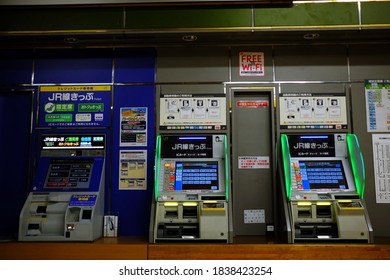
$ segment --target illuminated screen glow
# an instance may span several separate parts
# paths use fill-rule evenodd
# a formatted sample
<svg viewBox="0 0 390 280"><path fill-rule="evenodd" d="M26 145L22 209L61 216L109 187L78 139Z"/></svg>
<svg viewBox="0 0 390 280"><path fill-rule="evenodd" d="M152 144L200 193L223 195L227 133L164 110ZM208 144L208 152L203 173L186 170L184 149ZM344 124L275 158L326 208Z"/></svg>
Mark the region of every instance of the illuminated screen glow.
<svg viewBox="0 0 390 280"><path fill-rule="evenodd" d="M89 189L94 161L93 159L76 158L72 159L57 159L53 158L55 159L51 159L46 178L45 182L44 189Z"/></svg>
<svg viewBox="0 0 390 280"><path fill-rule="evenodd" d="M344 171L342 162L338 160L322 161L305 161L299 160L299 167L295 166L295 176L297 183L296 188L299 190L307 190L330 189L335 189L344 190L348 189L348 186Z"/></svg>
<svg viewBox="0 0 390 280"><path fill-rule="evenodd" d="M365 185L365 170L363 157L360 151L360 146L358 141L356 135L352 134L348 134L347 136L347 140L349 153L351 160L351 164L355 182L356 186L356 190L361 199L363 199L364 195Z"/></svg>
<svg viewBox="0 0 390 280"><path fill-rule="evenodd" d="M291 188L292 190L291 177L292 167L290 163L291 159L290 153L289 150L289 144L287 135L283 134L281 136L281 141L282 155L283 161L284 175L285 181L286 195L288 200L292 199L291 198Z"/></svg>
<svg viewBox="0 0 390 280"><path fill-rule="evenodd" d="M196 190L218 190L218 162L176 162L175 183L175 190L181 190L185 191Z"/></svg>
<svg viewBox="0 0 390 280"><path fill-rule="evenodd" d="M156 146L155 165L155 172L154 185L154 189L155 201L159 200L158 199L159 191L159 186L160 170L161 152L161 136L159 135L156 140Z"/></svg>
<svg viewBox="0 0 390 280"><path fill-rule="evenodd" d="M105 135L81 135L83 134L77 135L68 135L62 134L60 135L43 135L41 138L41 146L42 150L54 149L57 150L62 149L60 150L69 149L104 149L105 145Z"/></svg>

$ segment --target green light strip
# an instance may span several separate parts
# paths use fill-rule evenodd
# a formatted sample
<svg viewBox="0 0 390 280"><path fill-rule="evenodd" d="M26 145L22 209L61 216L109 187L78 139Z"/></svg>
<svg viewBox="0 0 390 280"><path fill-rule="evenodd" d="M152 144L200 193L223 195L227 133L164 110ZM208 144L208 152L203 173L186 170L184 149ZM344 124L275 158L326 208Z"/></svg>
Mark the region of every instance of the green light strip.
<svg viewBox="0 0 390 280"><path fill-rule="evenodd" d="M281 134L280 140L281 138L282 157L284 170L284 174L286 191L287 198L290 202L291 196L292 185L291 182L291 159L289 149L288 140L287 135L283 134Z"/></svg>
<svg viewBox="0 0 390 280"><path fill-rule="evenodd" d="M161 153L161 137L159 134L156 139L156 147L155 166L155 176L154 181L155 179L154 185L155 201L159 200L158 199L159 191L160 171Z"/></svg>
<svg viewBox="0 0 390 280"><path fill-rule="evenodd" d="M228 148L227 137L228 136L224 135L224 141L225 159L225 188L226 202L228 202L229 198L229 166Z"/></svg>
<svg viewBox="0 0 390 280"><path fill-rule="evenodd" d="M347 134L347 145L350 158L351 165L356 187L356 190L360 198L363 199L364 195L365 183L365 173L364 162L359 143L355 134Z"/></svg>

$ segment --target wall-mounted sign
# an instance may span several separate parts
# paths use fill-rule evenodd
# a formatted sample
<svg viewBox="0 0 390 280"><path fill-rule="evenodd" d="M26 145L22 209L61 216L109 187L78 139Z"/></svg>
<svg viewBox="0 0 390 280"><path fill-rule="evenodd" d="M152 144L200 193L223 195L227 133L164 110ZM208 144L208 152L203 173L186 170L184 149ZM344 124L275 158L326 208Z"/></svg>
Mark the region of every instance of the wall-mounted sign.
<svg viewBox="0 0 390 280"><path fill-rule="evenodd" d="M239 55L239 76L264 76L265 74L264 59L264 53L262 52L240 52Z"/></svg>
<svg viewBox="0 0 390 280"><path fill-rule="evenodd" d="M120 150L120 160L119 167L120 165L119 184L119 190L146 190L147 186L147 150Z"/></svg>
<svg viewBox="0 0 390 280"><path fill-rule="evenodd" d="M70 85L68 86L41 86L39 96L40 104L38 125L41 127L71 128L80 127L110 127L111 86L106 85L102 86L76 85Z"/></svg>
<svg viewBox="0 0 390 280"><path fill-rule="evenodd" d="M236 102L236 107L241 108L262 108L269 107L269 103L268 100L241 100Z"/></svg>
<svg viewBox="0 0 390 280"><path fill-rule="evenodd" d="M70 200L69 202L69 206L76 206L81 207L79 206L88 207L86 206L90 207L94 206L96 204L97 196L98 195L90 194L76 194L72 195Z"/></svg>
<svg viewBox="0 0 390 280"><path fill-rule="evenodd" d="M390 96L390 80L365 80L365 89L367 117L367 132L390 132Z"/></svg>
<svg viewBox="0 0 390 280"><path fill-rule="evenodd" d="M344 93L282 93L279 98L279 105L280 127L282 129L348 129L347 116L347 108L346 97Z"/></svg>
<svg viewBox="0 0 390 280"><path fill-rule="evenodd" d="M121 124L120 135L120 146L147 146L147 118L148 114L147 107L128 107L120 109L121 115L120 114L121 119L120 120Z"/></svg>
<svg viewBox="0 0 390 280"><path fill-rule="evenodd" d="M58 134L56 135L43 135L41 138L41 144L42 150L53 149L57 150L70 149L105 149L105 135L101 134L69 134L71 135L65 134Z"/></svg>
<svg viewBox="0 0 390 280"><path fill-rule="evenodd" d="M375 188L376 192L376 203L390 203L390 156L388 151L390 150L390 134L372 134L373 155L374 167Z"/></svg>
<svg viewBox="0 0 390 280"><path fill-rule="evenodd" d="M185 135L175 136L177 135L166 135L162 137L162 142L161 157L164 158L213 158L213 138L211 135L198 135L194 136L190 135L189 136ZM222 139L217 139L217 135L214 140L215 141L222 141Z"/></svg>
<svg viewBox="0 0 390 280"><path fill-rule="evenodd" d="M335 152L335 140L334 135L288 135L288 139L291 157L334 157L336 153Z"/></svg>

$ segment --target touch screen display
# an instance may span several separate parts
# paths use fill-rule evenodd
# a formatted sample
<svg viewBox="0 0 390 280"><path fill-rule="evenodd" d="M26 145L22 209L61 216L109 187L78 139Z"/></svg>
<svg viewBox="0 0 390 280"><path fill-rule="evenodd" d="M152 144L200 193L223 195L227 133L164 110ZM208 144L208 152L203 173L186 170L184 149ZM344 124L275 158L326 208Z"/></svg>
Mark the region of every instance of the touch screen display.
<svg viewBox="0 0 390 280"><path fill-rule="evenodd" d="M47 189L89 189L91 176L94 160L92 159L76 159L51 159L48 171L44 188Z"/></svg>
<svg viewBox="0 0 390 280"><path fill-rule="evenodd" d="M175 190L218 190L218 162L176 162L175 185Z"/></svg>
<svg viewBox="0 0 390 280"><path fill-rule="evenodd" d="M295 175L297 183L297 190L333 189L348 189L347 181L345 175L342 162L338 160L326 161L301 161L300 159L299 164L295 170Z"/></svg>

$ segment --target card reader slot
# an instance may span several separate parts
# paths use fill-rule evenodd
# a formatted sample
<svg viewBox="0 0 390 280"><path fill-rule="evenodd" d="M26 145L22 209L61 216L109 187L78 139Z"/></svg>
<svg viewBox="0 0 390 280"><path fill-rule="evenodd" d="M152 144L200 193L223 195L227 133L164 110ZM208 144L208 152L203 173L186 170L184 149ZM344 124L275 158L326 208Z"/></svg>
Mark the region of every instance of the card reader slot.
<svg viewBox="0 0 390 280"><path fill-rule="evenodd" d="M297 212L298 218L311 218L312 216L312 211L311 206L298 206Z"/></svg>
<svg viewBox="0 0 390 280"><path fill-rule="evenodd" d="M165 215L164 215L166 219L178 219L178 207L176 206L165 206Z"/></svg>
<svg viewBox="0 0 390 280"><path fill-rule="evenodd" d="M39 230L40 228L40 224L38 223L29 223L28 226L28 230Z"/></svg>
<svg viewBox="0 0 390 280"><path fill-rule="evenodd" d="M336 195L334 196L336 200L349 199L360 199L359 195Z"/></svg>
<svg viewBox="0 0 390 280"><path fill-rule="evenodd" d="M332 205L318 205L317 204L316 209L317 218L331 218L332 216L332 208L331 210Z"/></svg>
<svg viewBox="0 0 390 280"><path fill-rule="evenodd" d="M226 197L224 196L219 196L203 195L205 196L201 196L201 200L218 200L225 201L226 199Z"/></svg>
<svg viewBox="0 0 390 280"><path fill-rule="evenodd" d="M198 216L198 207L196 206L184 206L183 204L183 218L197 218Z"/></svg>
<svg viewBox="0 0 390 280"><path fill-rule="evenodd" d="M91 220L92 216L92 210L90 209L83 209L82 214L82 219L85 220Z"/></svg>
<svg viewBox="0 0 390 280"><path fill-rule="evenodd" d="M39 214L46 214L47 208L47 206L45 205L39 205L37 208L36 213Z"/></svg>

